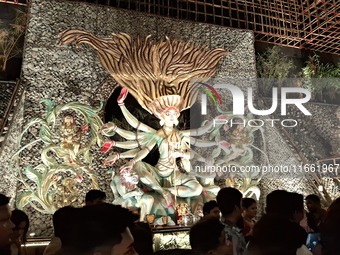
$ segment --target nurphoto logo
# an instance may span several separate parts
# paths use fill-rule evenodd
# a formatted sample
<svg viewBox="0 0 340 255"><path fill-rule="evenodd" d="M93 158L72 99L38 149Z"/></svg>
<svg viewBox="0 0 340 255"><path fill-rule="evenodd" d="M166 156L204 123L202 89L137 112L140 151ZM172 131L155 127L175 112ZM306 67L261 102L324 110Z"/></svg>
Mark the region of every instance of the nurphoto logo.
<svg viewBox="0 0 340 255"><path fill-rule="evenodd" d="M304 115L309 116L313 115L305 108L303 104L308 102L311 98L311 93L307 88L289 87L283 87L279 90L276 86L272 88L272 101L270 109L256 109L253 100L253 87L247 87L247 99L245 102L245 96L242 90L238 87L229 83L222 84L208 85L203 83L199 83L209 88L208 93L201 93L201 115L207 115L207 94L211 96L213 93L218 99L221 106L222 104L222 99L216 89L221 89L226 90L232 94L232 112L234 116L245 116L245 104L250 113L259 116L264 116L272 114L279 108L279 94L280 96L280 116L287 116L287 105L295 105ZM262 126L266 123L271 124L272 128L276 122L280 122L282 127L293 127L297 126L297 121L293 119L252 119L248 120L242 119L238 120L232 119L214 118L214 125L218 124L239 125L254 127ZM288 98L288 95L294 93L299 94L301 98ZM210 91L214 92L209 94Z"/></svg>

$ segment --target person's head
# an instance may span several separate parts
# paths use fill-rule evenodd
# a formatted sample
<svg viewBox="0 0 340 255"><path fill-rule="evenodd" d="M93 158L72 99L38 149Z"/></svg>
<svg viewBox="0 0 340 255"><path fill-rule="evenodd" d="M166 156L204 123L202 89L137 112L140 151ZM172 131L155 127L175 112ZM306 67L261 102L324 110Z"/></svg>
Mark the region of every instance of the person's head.
<svg viewBox="0 0 340 255"><path fill-rule="evenodd" d="M100 204L104 203L106 198L106 193L102 191L98 190L91 190L86 194L85 199L86 206L88 206Z"/></svg>
<svg viewBox="0 0 340 255"><path fill-rule="evenodd" d="M338 197L338 198L334 200L328 208L327 211L327 216L332 215L339 211L340 209L340 197Z"/></svg>
<svg viewBox="0 0 340 255"><path fill-rule="evenodd" d="M226 240L226 235L224 231L224 225L216 218L212 216L204 218L200 221L191 227L189 235L190 235L190 243L191 247L195 254L204 255L229 255L233 254L233 248L232 243Z"/></svg>
<svg viewBox="0 0 340 255"><path fill-rule="evenodd" d="M219 219L220 217L220 211L217 202L215 200L211 200L211 201L205 203L203 207L203 212L204 216L211 216L215 217Z"/></svg>
<svg viewBox="0 0 340 255"><path fill-rule="evenodd" d="M325 255L338 255L340 250L339 234L340 224L340 197L334 201L328 209L326 217L320 228L322 247L322 254Z"/></svg>
<svg viewBox="0 0 340 255"><path fill-rule="evenodd" d="M305 198L306 204L308 211L312 213L318 211L320 208L321 210L321 203L320 199L317 195L313 194L310 194Z"/></svg>
<svg viewBox="0 0 340 255"><path fill-rule="evenodd" d="M255 218L257 214L257 204L256 200L255 200L251 198L243 198L241 203L243 211L244 216L248 218Z"/></svg>
<svg viewBox="0 0 340 255"><path fill-rule="evenodd" d="M179 110L173 107L168 107L161 115L161 119L160 123L162 126L164 125L169 127L174 125L177 126L179 121L178 122L178 118L180 115Z"/></svg>
<svg viewBox="0 0 340 255"><path fill-rule="evenodd" d="M81 208L78 217L77 222L78 223L71 227L74 229L71 232L75 233L70 237L72 239L67 248L69 254L88 255L115 255L128 254L135 255L136 253L133 246L134 241L129 228L138 218L138 216L133 214L127 209L121 207L121 206L104 203L94 206L89 206Z"/></svg>
<svg viewBox="0 0 340 255"><path fill-rule="evenodd" d="M0 248L5 247L10 244L10 237L12 233L15 226L12 222L10 218L11 216L11 212L9 206L9 198L2 194L0 194Z"/></svg>
<svg viewBox="0 0 340 255"><path fill-rule="evenodd" d="M238 190L234 188L228 187L226 188L222 188L218 193L216 198L218 206L223 216L232 216L237 220L241 218L242 216L241 202L242 198L242 193Z"/></svg>
<svg viewBox="0 0 340 255"><path fill-rule="evenodd" d="M136 251L139 255L149 255L153 254L153 233L148 223L138 222L135 223L135 224L130 227L130 230L132 235L134 239L134 247Z"/></svg>
<svg viewBox="0 0 340 255"><path fill-rule="evenodd" d="M80 208L75 208L70 206L66 206L57 210L53 215L52 220L53 220L54 234L57 237L62 241L63 245L67 245L72 242L72 232L68 230L74 225L78 223L75 223L79 220L80 210Z"/></svg>
<svg viewBox="0 0 340 255"><path fill-rule="evenodd" d="M291 199L291 205L293 208L293 214L291 218L292 221L298 223L304 218L304 203L303 196L302 194L294 193L290 193Z"/></svg>
<svg viewBox="0 0 340 255"><path fill-rule="evenodd" d="M275 190L267 195L266 200L266 213L269 215L279 215L283 216L287 218L290 218L293 212L292 213L291 201L291 197L289 192L284 190Z"/></svg>
<svg viewBox="0 0 340 255"><path fill-rule="evenodd" d="M14 231L11 238L18 239L23 243L27 242L26 241L26 237L29 227L29 219L27 215L23 211L16 209L12 211L11 220L13 222L15 226Z"/></svg>

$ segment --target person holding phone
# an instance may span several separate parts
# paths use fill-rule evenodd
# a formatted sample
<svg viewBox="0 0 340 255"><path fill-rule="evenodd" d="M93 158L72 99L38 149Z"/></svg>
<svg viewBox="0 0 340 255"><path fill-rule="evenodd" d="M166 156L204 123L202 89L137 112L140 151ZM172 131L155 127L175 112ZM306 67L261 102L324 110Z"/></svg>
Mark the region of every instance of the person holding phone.
<svg viewBox="0 0 340 255"><path fill-rule="evenodd" d="M307 247L309 251L311 251L313 255L321 255L320 243L321 237L320 233L309 233L307 238L306 247Z"/></svg>
<svg viewBox="0 0 340 255"><path fill-rule="evenodd" d="M253 237L248 246L247 249L246 255L312 255L305 245L306 244L307 234L303 228L297 223L301 218L301 210L303 210L303 197L284 190L275 190L266 196L266 213L255 225L253 231Z"/></svg>

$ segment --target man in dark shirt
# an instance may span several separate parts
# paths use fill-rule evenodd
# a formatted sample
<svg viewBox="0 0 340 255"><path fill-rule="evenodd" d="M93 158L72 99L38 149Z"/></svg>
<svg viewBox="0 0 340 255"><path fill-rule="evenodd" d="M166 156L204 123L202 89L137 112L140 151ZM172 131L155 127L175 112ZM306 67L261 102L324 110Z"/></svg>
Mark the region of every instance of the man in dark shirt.
<svg viewBox="0 0 340 255"><path fill-rule="evenodd" d="M267 206L266 209L266 214L255 225L253 231L253 238L247 249L246 255L296 255L297 250L306 243L307 234L303 228L298 223L294 222L294 217L299 210L300 212L303 201L301 206L294 202L293 194L283 190L276 190L268 195L266 201Z"/></svg>
<svg viewBox="0 0 340 255"><path fill-rule="evenodd" d="M319 226L323 221L324 220L326 215L326 211L321 207L321 203L320 199L317 195L311 194L312 195L308 195L305 199L307 208L308 208L308 213L306 214L307 218L307 222L310 229L311 229L315 232L320 232Z"/></svg>
<svg viewBox="0 0 340 255"><path fill-rule="evenodd" d="M221 221L225 226L224 230L226 235L226 239L232 241L233 247L233 255L243 255L245 251L246 244L242 229L241 229L236 225L242 217L242 209L241 205L242 197L242 193L238 190L234 188L229 187L223 188L218 192L216 199L220 210L222 214L222 218Z"/></svg>

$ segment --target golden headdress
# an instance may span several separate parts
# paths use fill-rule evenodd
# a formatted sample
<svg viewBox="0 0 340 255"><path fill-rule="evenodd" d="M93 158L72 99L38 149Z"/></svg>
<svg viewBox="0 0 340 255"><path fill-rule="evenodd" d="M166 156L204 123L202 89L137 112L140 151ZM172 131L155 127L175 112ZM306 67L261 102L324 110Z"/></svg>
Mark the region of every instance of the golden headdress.
<svg viewBox="0 0 340 255"><path fill-rule="evenodd" d="M104 67L119 84L123 87L128 88L129 92L134 96L142 107L158 117L160 113L170 107L176 108L179 112L188 108L194 103L198 92L197 87L190 83L190 80L195 79L211 77L215 72L220 59L228 53L223 49L218 49L210 50L203 47L174 40L172 41L166 36L166 40L156 43L152 43L148 35L143 43L140 39L134 40L128 35L123 33L115 34L109 39L101 39L96 37L90 33L78 30L67 30L61 34L61 44L76 43L85 43L90 45L95 48Z"/></svg>

